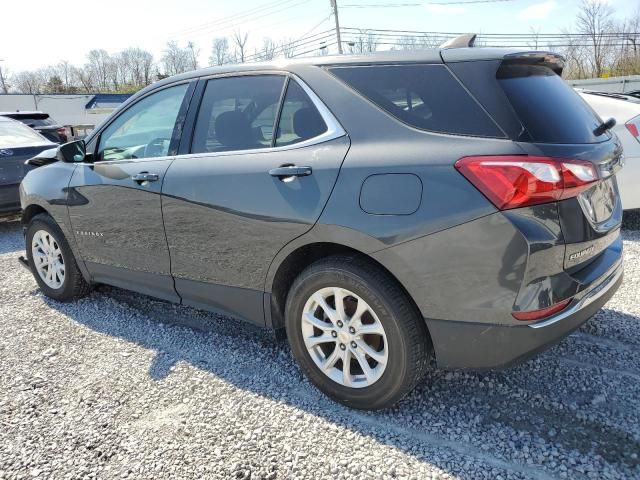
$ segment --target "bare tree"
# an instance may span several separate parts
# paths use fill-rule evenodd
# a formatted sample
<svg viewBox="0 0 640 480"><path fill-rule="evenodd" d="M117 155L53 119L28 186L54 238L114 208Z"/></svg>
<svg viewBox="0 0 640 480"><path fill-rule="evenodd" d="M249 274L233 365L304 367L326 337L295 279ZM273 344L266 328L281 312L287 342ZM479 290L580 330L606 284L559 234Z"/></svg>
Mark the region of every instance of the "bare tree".
<svg viewBox="0 0 640 480"><path fill-rule="evenodd" d="M34 71L22 71L12 76L12 83L17 91L21 93L32 94L40 94L44 92L46 83L46 76L42 70L38 70Z"/></svg>
<svg viewBox="0 0 640 480"><path fill-rule="evenodd" d="M277 44L270 38L267 37L263 39L263 43L262 48L260 52L256 52L257 59L267 61L273 60L275 58L277 50Z"/></svg>
<svg viewBox="0 0 640 480"><path fill-rule="evenodd" d="M613 23L612 19L613 11L612 7L607 3L600 0L582 0L580 7L580 11L577 17L577 25L578 33L585 35L589 39L590 53L589 63L591 67L591 74L599 78L604 73L610 48L610 41L608 35L613 29Z"/></svg>
<svg viewBox="0 0 640 480"><path fill-rule="evenodd" d="M245 61L247 48L248 32L243 34L239 32L235 32L232 39L235 45L235 57L237 62L242 63Z"/></svg>
<svg viewBox="0 0 640 480"><path fill-rule="evenodd" d="M0 90L2 90L2 93L6 94L8 93L11 86L8 80L10 76L10 74L9 70L5 68L3 71L2 66L1 64L0 67Z"/></svg>
<svg viewBox="0 0 640 480"><path fill-rule="evenodd" d="M296 48L296 42L293 38L288 38L281 41L279 46L279 50L285 58L290 58L294 56Z"/></svg>
<svg viewBox="0 0 640 480"><path fill-rule="evenodd" d="M162 56L161 61L164 70L164 74L168 76L174 75L188 71L190 66L191 58L190 59L191 52L187 49L182 48L174 41L167 42L167 44Z"/></svg>
<svg viewBox="0 0 640 480"><path fill-rule="evenodd" d="M195 70L199 68L199 63L198 59L200 52L200 50L193 42L189 41L186 48L187 56L187 66L189 70Z"/></svg>
<svg viewBox="0 0 640 480"><path fill-rule="evenodd" d="M377 37L371 33L364 31L360 31L360 33L352 40L348 42L348 47L349 53L365 53L374 52L377 50L378 42Z"/></svg>
<svg viewBox="0 0 640 480"><path fill-rule="evenodd" d="M421 48L419 43L417 37L413 35L405 35L400 37L396 43L391 49L406 50L413 50Z"/></svg>
<svg viewBox="0 0 640 480"><path fill-rule="evenodd" d="M129 48L121 52L128 65L128 76L127 83L139 87L144 87L152 82L153 56L150 52L139 48Z"/></svg>
<svg viewBox="0 0 640 480"><path fill-rule="evenodd" d="M84 68L90 76L94 87L96 87L99 91L104 92L109 90L110 71L112 62L110 55L106 50L100 49L94 49L89 52L87 56L88 61Z"/></svg>
<svg viewBox="0 0 640 480"><path fill-rule="evenodd" d="M229 43L227 37L220 37L218 38L214 38L212 46L211 54L209 60L211 65L222 65L230 61L229 48Z"/></svg>
<svg viewBox="0 0 640 480"><path fill-rule="evenodd" d="M540 38L540 28L536 29L536 28L532 26L530 27L531 41L527 43L529 47L535 50L539 50Z"/></svg>

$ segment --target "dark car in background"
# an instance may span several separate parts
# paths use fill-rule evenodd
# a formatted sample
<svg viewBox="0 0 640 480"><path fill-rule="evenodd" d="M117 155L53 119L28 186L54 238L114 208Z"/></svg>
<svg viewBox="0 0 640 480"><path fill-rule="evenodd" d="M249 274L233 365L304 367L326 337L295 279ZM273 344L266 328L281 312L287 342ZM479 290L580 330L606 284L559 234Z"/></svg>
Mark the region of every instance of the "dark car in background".
<svg viewBox="0 0 640 480"><path fill-rule="evenodd" d="M8 117L21 122L32 128L51 141L55 143L62 144L70 140L69 129L64 126L59 124L46 113L38 111L17 111L15 112L0 112L0 116Z"/></svg>
<svg viewBox="0 0 640 480"><path fill-rule="evenodd" d="M507 366L544 349L584 323L608 301L622 281L621 205L615 176L623 161L620 143L594 111L560 78L564 60L553 53L484 48L454 48L415 52L383 52L372 55L309 58L286 63L230 65L194 71L157 82L135 95L82 142L70 143L33 161L50 164L29 172L21 187L27 258L23 260L46 295L64 302L85 294L93 283L106 283L186 305L224 312L287 334L293 354L310 380L328 396L355 408L383 408L396 402L422 379L432 354L440 367L482 369Z"/></svg>
<svg viewBox="0 0 640 480"><path fill-rule="evenodd" d="M56 145L22 123L0 116L0 215L15 213L20 211L19 185L25 175L32 167L25 164L26 160L33 157L44 150L56 147Z"/></svg>

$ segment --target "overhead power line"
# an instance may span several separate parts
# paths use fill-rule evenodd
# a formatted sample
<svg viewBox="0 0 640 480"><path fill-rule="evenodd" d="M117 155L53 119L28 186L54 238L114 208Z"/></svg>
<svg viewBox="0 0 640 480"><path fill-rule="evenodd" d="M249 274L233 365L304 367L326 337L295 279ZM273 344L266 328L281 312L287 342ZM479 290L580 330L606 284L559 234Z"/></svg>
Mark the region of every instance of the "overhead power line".
<svg viewBox="0 0 640 480"><path fill-rule="evenodd" d="M297 6L307 3L307 0L279 0L263 7L247 11L245 13L227 17L226 18L192 27L176 32L176 35L180 35L184 36L188 35L209 33L217 30L217 32L231 29L240 25L245 25L250 22L254 22L268 16L276 14Z"/></svg>
<svg viewBox="0 0 640 480"><path fill-rule="evenodd" d="M273 53L276 55L282 53L283 53L289 49L293 49L303 47L308 47L313 44L317 44L318 45L317 49L328 40L334 38L333 29L329 29L297 40L286 44L281 45L274 49ZM264 51L260 51L246 57L245 62L262 58L265 52Z"/></svg>
<svg viewBox="0 0 640 480"><path fill-rule="evenodd" d="M460 1L440 2L422 2L400 3L372 4L347 4L341 5L341 8L391 8L414 7L419 7L432 5L443 6L447 6L451 5L455 6L466 5L480 4L497 3L510 2L515 0L469 0L465 1L461 0Z"/></svg>

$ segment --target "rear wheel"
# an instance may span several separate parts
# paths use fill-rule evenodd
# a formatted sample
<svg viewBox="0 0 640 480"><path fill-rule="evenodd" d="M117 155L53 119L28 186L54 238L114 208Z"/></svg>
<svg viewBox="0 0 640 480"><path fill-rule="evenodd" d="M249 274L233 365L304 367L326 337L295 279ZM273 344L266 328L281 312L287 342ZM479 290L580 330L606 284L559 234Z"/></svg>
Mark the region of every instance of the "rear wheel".
<svg viewBox="0 0 640 480"><path fill-rule="evenodd" d="M64 234L56 223L49 215L39 214L32 219L27 228L26 235L26 250L30 268L40 288L47 296L60 301L68 301L86 294L90 288L89 284L85 281L78 267Z"/></svg>
<svg viewBox="0 0 640 480"><path fill-rule="evenodd" d="M286 327L293 354L310 380L323 392L343 404L360 409L378 409L391 406L412 389L423 376L432 349L424 322L417 310L401 288L385 272L366 261L351 257L334 257L314 263L299 275L289 292L286 308Z"/></svg>

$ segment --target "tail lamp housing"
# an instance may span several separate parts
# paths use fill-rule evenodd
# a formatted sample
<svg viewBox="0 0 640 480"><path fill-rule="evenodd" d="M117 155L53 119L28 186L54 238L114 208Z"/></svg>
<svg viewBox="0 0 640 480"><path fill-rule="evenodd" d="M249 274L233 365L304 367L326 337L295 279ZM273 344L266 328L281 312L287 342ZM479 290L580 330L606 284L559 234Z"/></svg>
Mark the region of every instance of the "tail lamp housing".
<svg viewBox="0 0 640 480"><path fill-rule="evenodd" d="M499 210L505 210L552 202L577 196L581 192L589 188L599 179L598 170L593 163L586 161L538 156L514 155L502 156L475 156L465 157L457 161L455 165L456 169L493 203Z"/></svg>
<svg viewBox="0 0 640 480"><path fill-rule="evenodd" d="M626 128L637 141L640 142L640 116L637 116L632 119L628 121L625 125Z"/></svg>

